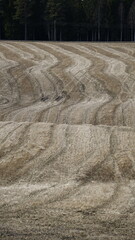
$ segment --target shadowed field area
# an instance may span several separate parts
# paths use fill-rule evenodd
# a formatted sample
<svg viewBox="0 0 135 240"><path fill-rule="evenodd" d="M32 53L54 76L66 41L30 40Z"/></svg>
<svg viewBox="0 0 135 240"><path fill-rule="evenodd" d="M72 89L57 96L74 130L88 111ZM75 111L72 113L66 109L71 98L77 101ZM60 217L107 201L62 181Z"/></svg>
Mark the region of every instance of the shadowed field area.
<svg viewBox="0 0 135 240"><path fill-rule="evenodd" d="M63 42L59 43L51 42L12 42L0 41L0 48L0 240L23 240L27 239L32 240L40 239L51 240L120 240L135 240L135 100L134 96L135 90L135 43L70 43Z"/></svg>

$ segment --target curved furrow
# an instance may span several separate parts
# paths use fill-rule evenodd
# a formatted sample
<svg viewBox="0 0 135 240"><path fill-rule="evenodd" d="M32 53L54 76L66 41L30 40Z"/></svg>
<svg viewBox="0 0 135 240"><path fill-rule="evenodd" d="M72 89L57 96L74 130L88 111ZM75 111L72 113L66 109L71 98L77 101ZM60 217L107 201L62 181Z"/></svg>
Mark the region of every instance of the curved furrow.
<svg viewBox="0 0 135 240"><path fill-rule="evenodd" d="M50 55L50 54L45 53L47 52L41 51L42 57L42 58L46 58L46 60L38 61L36 61L36 57L35 59L33 54L32 57L33 59L34 57L34 63L36 63L37 64L33 66L25 69L24 67L24 75L22 72L22 76L21 76L24 80L24 76L26 73L27 79L29 78L31 83L32 80L32 86L37 90L35 91L34 90L31 92L36 92L39 88L40 92L38 92L37 96L38 99L41 98L44 93L45 88L46 86L47 88L47 82L48 78L47 77L45 83L44 82L45 77L42 73L42 69L46 70L45 71L57 62L54 57L51 60ZM5 118L4 119L12 120L11 115L14 115L16 112L16 109L15 111ZM33 52L36 51L36 54L39 50L40 53L40 49L37 49L36 47L32 46L31 49L32 47ZM49 80L49 84L48 89L46 88L46 89L48 95L51 88L50 83L50 78ZM50 95L54 94L55 90L53 85L52 92L51 90ZM25 95L24 97L26 102L28 102L28 97L27 99ZM27 110L28 112L29 108L28 106L26 109L26 116L27 114ZM27 121L27 118L26 120L23 116L22 121ZM29 91L28 86L26 85L27 86L26 88L29 93ZM35 78L35 72L37 72L37 76ZM23 80L23 84L25 88L25 83ZM24 102L22 98L21 101L21 105L23 101ZM21 112L20 108L17 112ZM31 109L34 107L30 106L30 110ZM34 83L34 79L36 84L33 84ZM37 71L38 67L40 69ZM24 92L24 89L21 90ZM41 86L45 84L45 86ZM16 49L14 46L13 49L15 48ZM14 118L17 119L17 118L18 117ZM30 118L29 121L31 121ZM28 46L29 47L30 43ZM34 113L34 110L33 111ZM20 117L21 119L21 116Z"/></svg>
<svg viewBox="0 0 135 240"><path fill-rule="evenodd" d="M71 239L79 240L96 239L134 240L135 232L135 130L135 104L134 97L135 83L134 70L135 57L134 43L122 43L56 42L34 42L0 41L0 48L0 240L18 240L18 238L23 240L44 239L48 240Z"/></svg>
<svg viewBox="0 0 135 240"><path fill-rule="evenodd" d="M36 44L32 44L28 43L26 47L35 53L37 57L39 53L40 57L41 55L41 61L37 60L35 66L32 66L32 68L28 70L30 75L31 75L31 78L35 77L40 84L41 88L41 97L43 96L52 95L57 94L58 88L57 82L53 80L53 78L50 72L50 69L54 66L58 64L58 58L49 52L39 48ZM26 45L24 44L23 44L24 46ZM56 93L55 92L56 90Z"/></svg>
<svg viewBox="0 0 135 240"><path fill-rule="evenodd" d="M72 107L68 108L70 109L67 114L68 121L65 122L69 123L87 123L86 118L86 112L88 112L92 110L91 106L93 102L93 97L95 102L98 102L99 99L99 106L101 103L101 99L106 98L106 97L107 96L103 97L103 85L102 87L98 80L93 77L90 72L94 65L94 60L86 53L85 53L78 48L74 47L74 43L72 46L62 43L62 47L67 50L74 54L78 54L88 61L91 61L91 65L85 70L87 71L78 71L76 75L73 76L79 80L78 89L78 93L82 94L84 99L85 100L80 101L80 107L78 102L75 107L75 103L72 110ZM95 116L91 116L92 121L87 122L90 123L94 124L94 117ZM96 62L96 65L98 69L98 62ZM93 115L94 115L95 110L94 112L93 110ZM101 63L100 61L99 66ZM61 114L65 115L64 113ZM97 107L98 109L98 104ZM79 108L79 112L78 110ZM77 119L78 117L78 121Z"/></svg>
<svg viewBox="0 0 135 240"><path fill-rule="evenodd" d="M19 49L13 46L11 45L13 44L5 43L5 42L2 44L0 44L5 55L8 62L8 58L12 59L12 60L16 61L17 65L11 68L10 68L8 72L6 73L10 76L8 78L10 83L10 79L14 79L12 80L17 84L12 84L13 86L17 86L17 89L14 94L13 92L13 96L14 98L18 91L19 97L20 98L16 100L17 105L21 104L22 105L29 102L33 101L33 83L30 82L30 80L25 71L29 66L33 65L33 61L35 61L31 59L35 56L27 53L28 52L19 51Z"/></svg>
<svg viewBox="0 0 135 240"><path fill-rule="evenodd" d="M54 46L51 45L51 47L55 53L60 54L65 54L69 58L71 59L71 63L75 63L68 67L66 64L65 73L67 77L68 74L71 79L71 81L66 82L66 81L65 77L63 80L64 84L64 91L63 89L64 95L66 92L66 98L68 94L68 96L72 99L68 99L70 100L65 102L67 102L67 106L65 103L60 105L60 107L58 107L58 116L56 119L56 121L62 123L60 122L62 121L58 118L63 119L62 122L63 123L65 123L65 117L63 118L64 114L65 115L69 116L69 111L73 110L72 109L72 105L74 105L73 108L78 106L78 102L80 97L82 96L84 98L89 98L91 97L87 95L84 90L85 88L85 83L83 84L81 80L81 78L84 74L86 75L87 74L87 70L91 65L91 61L90 59L88 60L77 53L73 53L72 51L63 49L63 45L61 44L55 46L55 44L53 44ZM83 121L82 116L80 120L76 120L75 123L82 123ZM57 74L56 69L56 68L52 70ZM67 122L68 124L67 118L66 119L66 124ZM78 98L77 102L76 99L76 98ZM49 110L52 112L52 109ZM50 48L50 44L48 44L49 46ZM60 71L59 74L61 73ZM73 102L74 99L74 104ZM76 105L75 103L76 100ZM69 74L70 72L70 76Z"/></svg>
<svg viewBox="0 0 135 240"><path fill-rule="evenodd" d="M106 45L106 47L101 45L99 50L100 52L102 48L102 53L103 51L105 55L109 54L107 55L113 56L114 59L117 59L121 61L126 64L126 72L122 74L122 78L120 80L122 84L123 90L128 91L129 98L130 97L131 97L129 93L130 93L129 88L134 84L135 80L134 75L135 61L134 57L133 57L128 54L122 52L122 48L120 52L117 48L114 47L116 46L111 47L107 47ZM129 87L128 88L128 89L125 88Z"/></svg>
<svg viewBox="0 0 135 240"><path fill-rule="evenodd" d="M105 50L103 51L107 51L111 53L109 54L115 54L114 57L123 60L127 66L128 69L127 74L123 75L121 80L122 84L122 90L121 88L120 98L122 102L121 104L118 104L114 113L114 122L113 124L117 125L121 125L134 126L134 117L135 113L134 104L134 95L135 79L134 75L135 63L134 65L135 59L129 55L115 50L115 47L113 47L113 51L110 47L105 47L104 49L103 47L101 48ZM133 119L130 115L130 118L128 112L132 112ZM131 120L123 120L126 119L128 118ZM121 117L120 115L121 112Z"/></svg>
<svg viewBox="0 0 135 240"><path fill-rule="evenodd" d="M39 199L39 205L45 203L49 206L66 209L76 209L85 214L95 211L95 217L101 221L105 221L106 217L110 221L120 219L123 215L128 213L129 209L134 207L135 202L134 197L130 190L131 183L133 184L135 177L134 159L135 153L134 149L135 139L135 132L130 128L106 127L100 126L98 127L86 125L82 126L57 125L41 123L30 124L26 123L12 123L14 128L19 126L19 132L12 133L11 137L7 138L4 143L12 151L5 155L5 160L0 162L0 166L1 172L0 177L2 186L9 185L11 182L15 184L15 189L19 183L20 194L23 194L26 183L31 184L39 184L39 191L35 192L35 188L22 197L18 202L17 206L15 204L16 199L15 195L10 203L6 201L8 205L14 206L19 208L25 201L31 209L33 203ZM18 145L18 141L21 137L21 131L22 135L27 124L29 129L27 139L18 149L14 150L15 149L11 143L15 138L14 145ZM8 134L12 131L6 127L2 130ZM95 145L99 146L95 153ZM8 196L12 197L10 191ZM17 140L15 133L18 135ZM127 182L126 186L123 182ZM44 184L48 184L46 188ZM119 186L116 191L117 184ZM31 200L27 200L28 196ZM130 203L127 208L128 201ZM107 212L111 213L108 216Z"/></svg>
<svg viewBox="0 0 135 240"><path fill-rule="evenodd" d="M74 81L69 82L69 81L67 83L67 76L69 80L66 69L69 67L67 66L72 64L71 63L75 60L71 58L72 53L68 53L68 54L62 50L60 52L60 48L56 47L58 48L53 47L51 50L50 45L50 43L48 46L41 44L38 43L37 45L41 47L43 48L41 49L46 49L46 48L53 54L59 57L59 62L56 66L52 67L52 71L54 72L55 76L55 78L58 77L60 78L63 84L63 89L60 94L59 92L61 98L63 98L64 102L62 100L59 105L55 108L51 108L48 113L46 111L42 113L41 112L40 121L46 118L45 117L47 114L47 118L46 121L55 122L59 122L59 118L61 113L63 114L63 111L73 105L73 98L77 97L76 95L75 97L74 91L73 91L70 90L72 84L73 85L72 87L73 89L76 88L76 83L74 86ZM78 94L78 98L81 93L81 90L75 92ZM66 90L68 89L68 86L70 91ZM76 68L76 63L75 66ZM66 104L67 102L67 106ZM78 86L77 87L78 89Z"/></svg>
<svg viewBox="0 0 135 240"><path fill-rule="evenodd" d="M90 67L92 63L90 59L89 60L82 56L78 53L77 52L75 53L70 49L68 49L64 48L64 44L54 45L56 44L49 44L49 46L59 53L65 54L65 55L70 57L72 61L73 64L65 69L65 71L69 76L71 78L71 82L65 83L65 88L70 87L69 91L70 91L69 93L75 90L73 88L72 90L72 85L69 85L73 82L77 87L76 91L80 93L81 96L82 92L79 89L80 80L81 76L85 75Z"/></svg>
<svg viewBox="0 0 135 240"><path fill-rule="evenodd" d="M102 45L102 49L107 52L111 55L113 54L115 59L117 58L125 63L127 67L126 68L126 74L123 74L121 79L120 80L122 84L122 89L120 95L120 99L121 97L122 102L124 102L129 99L134 97L135 79L134 75L135 73L135 61L134 56L133 58L130 54L124 53L122 52L122 48L119 47L118 50L116 46L110 47L105 47L105 49ZM121 48L121 52L120 50Z"/></svg>
<svg viewBox="0 0 135 240"><path fill-rule="evenodd" d="M71 47L69 42L65 47L68 48L72 49L72 52L74 48L81 54L79 55L85 54L85 58L87 55L87 58L92 58L93 62L95 60L94 65L93 63L92 69L89 69L92 71L93 75L97 80L99 76L99 81L101 77L101 79L104 83L106 87L106 91L108 90L112 95L116 95L118 93L117 90L119 80L117 77L117 74L119 78L120 73L116 70L118 69L116 68L121 66L121 72L125 72L125 65L121 62L116 60L116 63L114 59L102 54L96 50L95 46L91 45L86 45L85 47L85 44L81 45L82 44L71 45ZM108 82L107 82L105 77L107 74L109 75ZM113 80L114 88L113 90L112 86L111 82L112 82ZM117 79L118 83L117 83L115 78L117 78ZM96 60L97 62L97 64L95 64ZM104 74L103 76L101 75Z"/></svg>
<svg viewBox="0 0 135 240"><path fill-rule="evenodd" d="M115 116L123 101L126 102L131 96L131 92L133 88L134 79L128 81L131 74L125 73L126 69L122 63L128 56L124 52L120 58L119 52L100 43L98 47L95 43L88 47L88 43L82 44L77 44L63 43L59 44L27 43L25 48L25 43L2 43L4 47L2 51L7 51L11 56L10 51L14 53L19 47L20 44L22 48L18 52L20 59L26 59L25 64L22 60L8 73L14 79L15 73L20 80L16 79L20 100L19 99L20 104L25 103L26 107L21 110L21 105L18 109L15 105L13 112L10 108L7 118L6 115L6 110L4 110L1 119L6 120L12 120L12 116L14 116L16 121L47 121L63 123L63 122L78 123L106 124L114 125L117 121ZM33 95L34 90L29 88L21 78L18 73L18 71L22 72L22 79L26 72L31 87L40 90L37 93L37 98L47 102L40 102L29 106L30 95L29 90ZM69 99L69 94L65 91L61 89L71 83L67 81L69 72L71 72L70 77L74 77L71 82L77 86L76 90L71 88L72 99ZM52 102L48 95L54 94L56 88L58 89L54 83L56 78L62 82L62 85L56 93L56 100ZM1 105L7 105L9 98L1 96ZM79 55L80 57L75 64L70 66L78 57ZM17 60L15 54L9 58ZM79 99L79 95L83 95L84 100ZM52 79L53 72L55 74L52 81L50 81L50 75ZM39 58L42 58L43 66L39 60ZM120 76L127 80L121 81ZM30 48L30 54L25 52ZM20 86L23 84L25 86L26 90ZM26 65L32 64L32 66L27 68ZM118 73L117 68L119 67L121 73ZM65 55L65 62L61 63ZM40 84L33 84L33 82L40 82ZM18 85L19 81L22 81L21 85ZM114 63L115 58L119 60ZM52 51L51 56L48 50ZM86 65L82 62L86 60ZM129 65L133 65L130 60ZM36 59L39 51L39 57ZM97 98L95 98L97 89ZM76 70L81 67L80 71ZM78 80L79 84L75 84ZM41 93L46 96L41 96ZM5 56L3 60L7 59ZM77 98L75 103L75 97ZM73 112L72 109L72 104L73 106ZM57 54L59 55L57 59ZM125 105L130 105L125 103Z"/></svg>
<svg viewBox="0 0 135 240"><path fill-rule="evenodd" d="M51 55L57 58L57 64L56 64L50 68L50 72L53 76L54 74L54 81L55 83L57 79L59 80L61 87L59 93L60 94L62 94L62 92L64 89L66 82L69 81L69 76L66 75L65 69L69 66L73 64L73 62L71 58L62 52L58 51L54 48L51 48L50 44L36 43L36 46L41 49L48 52L48 54L53 54Z"/></svg>
<svg viewBox="0 0 135 240"><path fill-rule="evenodd" d="M5 55L5 51L2 50L4 49L0 46L1 53L0 54L0 62L1 66L0 73L1 77L0 86L0 91L1 101L0 108L5 108L10 107L10 106L15 104L19 99L18 87L14 78L10 75L9 70L17 66L18 66L18 64L17 62L10 59Z"/></svg>
<svg viewBox="0 0 135 240"><path fill-rule="evenodd" d="M134 128L135 124L135 120L134 122L135 116L135 98L131 98L133 99L130 99L126 101L119 106L118 107L116 110L115 116L114 119L115 124L121 126L121 125L126 126L133 126Z"/></svg>
<svg viewBox="0 0 135 240"><path fill-rule="evenodd" d="M70 81L70 77L66 72L65 69L72 64L73 64L72 58L71 58L61 51L62 52L55 51L55 49L50 47L50 45L38 43L35 45L53 55L58 58L58 62L56 65L52 66L50 70L49 71L52 76L53 74L53 81L57 83L57 79L59 84L60 81L60 87L56 94L54 100L59 103L57 105L55 102L54 108L52 104L52 108L50 107L46 110L42 112L41 113L39 117L39 121L54 122L60 121L58 116L59 116L61 111L62 111L69 106L71 106L73 101L72 98L74 98L74 95L68 91L68 87L70 88L72 86L73 90L76 86L73 81ZM70 84L69 85L69 80L70 82ZM67 85L67 88L64 87L66 87ZM52 118L51 116L52 114Z"/></svg>
<svg viewBox="0 0 135 240"><path fill-rule="evenodd" d="M111 74L113 74L113 78L108 74L108 71L109 72L111 68L111 63L112 65L114 61L110 63L109 63L110 65L109 70L106 71L105 69L99 69L99 72L95 71L99 68L94 69L94 75L99 79L104 82L105 80L106 84L105 87L109 87L108 89L110 94L113 98L105 103L106 104L101 105L97 111L95 117L95 124L101 124L114 125L114 117L116 109L121 103L121 92L123 93L122 89L122 85L120 79L117 75L115 80L114 75L114 73ZM106 57L105 53L103 51L104 55L102 57L101 52L99 56L100 49L95 55L98 56L96 57L102 59L103 57L103 61L109 62L109 57ZM90 51L86 48L82 47L82 51L89 52L90 52L91 55L91 49ZM105 54L105 58L104 60L104 56ZM96 63L94 66L96 67ZM94 54L93 51L92 54ZM109 77L108 79L108 75L109 75ZM112 78L112 81L109 80L111 80ZM108 65L108 63L106 64ZM115 68L114 66L113 68ZM113 89L112 87L113 85ZM95 45L94 46L95 48ZM111 57L112 59L112 56ZM107 75L106 73L107 72ZM123 96L124 98L124 95Z"/></svg>
<svg viewBox="0 0 135 240"><path fill-rule="evenodd" d="M23 181L23 182L26 181L26 177L25 179L24 178L29 171L28 178L29 179L32 174L32 168L30 171L30 168L26 166L31 164L31 161L34 162L34 159L42 153L44 149L46 149L49 145L49 147L53 144L52 141L52 133L53 127L51 124L46 126L46 128L43 133L42 129L42 125L33 131L33 124L31 123L26 123L22 125L22 130L19 125L18 127L17 125L18 131L16 131L17 137L15 136L13 131L9 134L9 138L6 138L4 143L4 147L8 145L8 152L5 151L3 155L1 157L1 181L5 179L6 179L5 184L10 184L10 182ZM36 141L36 134L40 134L40 142L39 140L37 145ZM12 175L9 173L12 172ZM31 149L33 149L32 153ZM17 171L14 170L17 169ZM46 141L45 139L46 136Z"/></svg>
<svg viewBox="0 0 135 240"><path fill-rule="evenodd" d="M112 120L113 110L111 111L112 113L111 117L107 116L105 117L109 120L105 121L104 122L103 117L99 118L99 121L97 121L97 114L100 108L101 110L105 104L106 105L107 105L109 109L112 105L115 110L115 104L111 104L111 105L108 103L112 102L112 97L115 93L115 96L117 91L116 86L120 84L118 83L117 82L115 87L115 84L113 89L111 88L112 84L110 81L109 84L109 89L107 89L108 87L107 83L109 82L106 80L106 85L100 85L99 82L104 83L106 78L107 78L105 74L104 75L103 70L105 66L104 61L101 61L101 59L95 55L94 50L91 57L91 50L90 52L89 49L76 45L74 48L78 50L81 53L79 54L85 53L85 55L87 58L91 58L92 56L92 59L94 63L89 71L90 73L90 78L92 74L91 82L93 83L94 81L94 79L96 79L94 88L93 88L95 96L89 101L90 105L90 108L88 108L86 114L84 111L84 115L86 115L86 117L85 119L89 119L87 116L89 114L91 118L92 119L92 123L91 121L87 123L98 124L108 124L113 125ZM98 90L97 100L96 98L95 98L97 88ZM91 109L95 110L93 112L93 116L91 117ZM107 112L107 113L105 111L101 111L101 112L105 112L104 114L107 115L108 111ZM94 105L93 108L91 108L92 103ZM119 100L116 104L117 105L119 104ZM114 103L118 101L116 100L115 100ZM108 92L105 92L105 88L106 90ZM107 93L109 94L107 98ZM91 84L88 81L89 85ZM96 103L98 104L95 105L95 102ZM72 48L73 50L73 47L69 47ZM87 90L87 85L86 88ZM74 115L74 110L73 113ZM112 90L112 94L111 92ZM99 101L99 105L98 103ZM95 108L96 105L96 109Z"/></svg>

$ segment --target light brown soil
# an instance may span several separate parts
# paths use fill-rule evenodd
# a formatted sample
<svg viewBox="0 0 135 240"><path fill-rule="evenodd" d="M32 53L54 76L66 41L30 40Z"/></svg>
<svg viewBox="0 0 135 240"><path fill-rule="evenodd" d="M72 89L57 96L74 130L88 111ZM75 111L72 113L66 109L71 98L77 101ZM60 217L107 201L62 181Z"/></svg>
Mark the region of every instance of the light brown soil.
<svg viewBox="0 0 135 240"><path fill-rule="evenodd" d="M135 240L135 97L135 43L90 43L20 42L0 41L0 48L0 240L75 240Z"/></svg>

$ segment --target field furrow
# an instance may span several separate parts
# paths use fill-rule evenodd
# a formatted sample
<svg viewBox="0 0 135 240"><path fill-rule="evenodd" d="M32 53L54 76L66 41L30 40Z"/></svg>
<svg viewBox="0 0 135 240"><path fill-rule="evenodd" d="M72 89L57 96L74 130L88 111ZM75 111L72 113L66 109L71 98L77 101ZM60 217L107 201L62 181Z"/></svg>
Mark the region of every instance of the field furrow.
<svg viewBox="0 0 135 240"><path fill-rule="evenodd" d="M109 240L135 240L135 234L135 57L134 43L121 43L57 42L34 42L0 41L0 48L0 240L34 240L38 239L53 240L96 240L100 239Z"/></svg>

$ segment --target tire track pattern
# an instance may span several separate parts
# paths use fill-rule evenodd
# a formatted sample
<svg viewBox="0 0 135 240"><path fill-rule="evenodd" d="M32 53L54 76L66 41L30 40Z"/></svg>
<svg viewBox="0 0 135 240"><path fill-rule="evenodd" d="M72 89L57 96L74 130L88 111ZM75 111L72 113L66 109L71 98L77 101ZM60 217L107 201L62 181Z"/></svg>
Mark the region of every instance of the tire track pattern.
<svg viewBox="0 0 135 240"><path fill-rule="evenodd" d="M82 43L16 42L0 41L0 48L0 239L5 240L31 239L62 240L67 239L86 240L91 239L95 240L99 239L116 240L120 239L135 240L135 127L135 106L134 102L135 78L134 44L128 43L121 44L117 43Z"/></svg>

